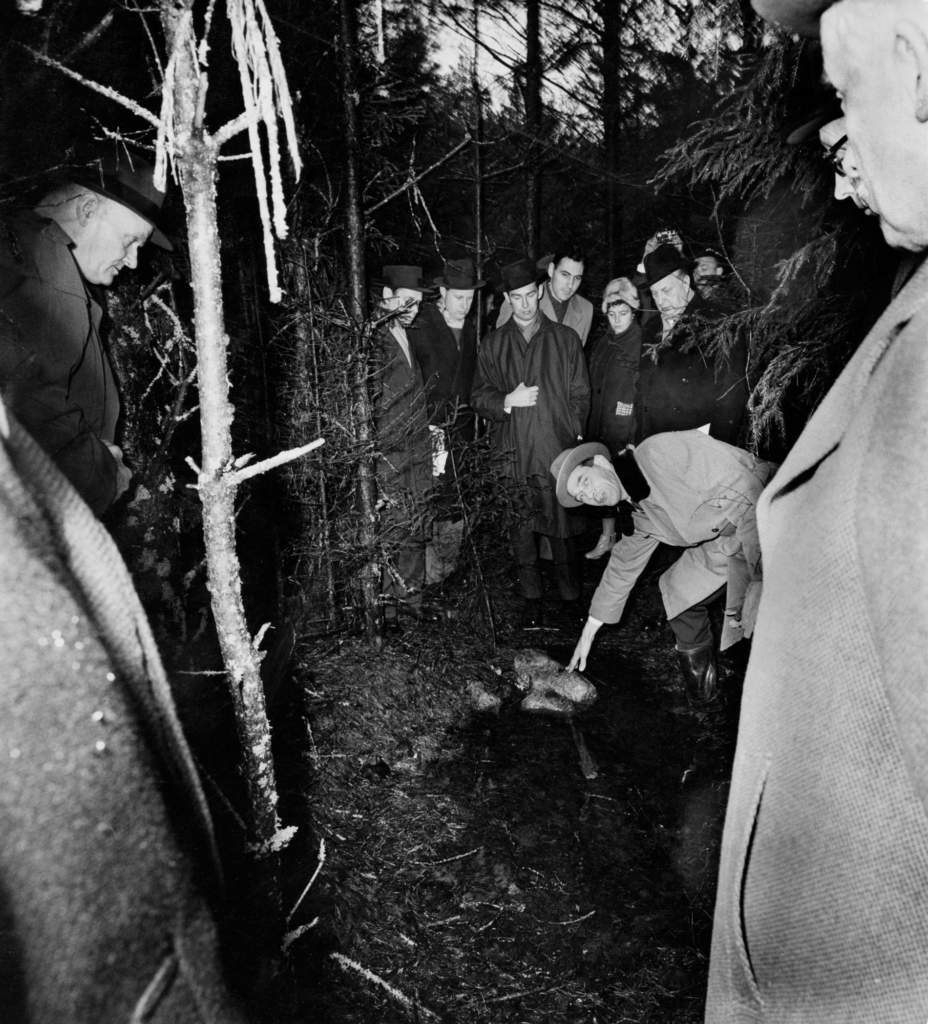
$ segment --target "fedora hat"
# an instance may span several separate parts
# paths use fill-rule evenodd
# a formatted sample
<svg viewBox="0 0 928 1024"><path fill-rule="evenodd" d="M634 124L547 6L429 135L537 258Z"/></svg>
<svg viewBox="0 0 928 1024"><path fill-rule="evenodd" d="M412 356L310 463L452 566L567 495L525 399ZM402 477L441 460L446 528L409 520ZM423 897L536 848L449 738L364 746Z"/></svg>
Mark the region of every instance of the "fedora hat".
<svg viewBox="0 0 928 1024"><path fill-rule="evenodd" d="M154 186L154 166L124 149L115 145L100 148L88 163L73 175L76 183L110 199L129 209L151 225L152 232L149 241L167 251L173 251L173 245L158 226L165 194Z"/></svg>
<svg viewBox="0 0 928 1024"><path fill-rule="evenodd" d="M649 286L652 286L670 274L678 270L688 271L688 263L675 246L665 243L660 245L644 258L645 275Z"/></svg>
<svg viewBox="0 0 928 1024"><path fill-rule="evenodd" d="M387 265L382 268L380 283L394 290L401 288L423 292L429 291L431 287L423 278L423 272L421 266L411 265Z"/></svg>
<svg viewBox="0 0 928 1024"><path fill-rule="evenodd" d="M820 16L832 4L832 0L751 0L752 7L765 20L774 22L785 30L807 37L818 37Z"/></svg>
<svg viewBox="0 0 928 1024"><path fill-rule="evenodd" d="M530 284L536 284L540 281L541 272L534 262L528 258L521 258L501 268L501 275L504 291L508 292L516 290Z"/></svg>
<svg viewBox="0 0 928 1024"><path fill-rule="evenodd" d="M580 507L583 503L572 497L567 490L567 482L572 471L580 465L598 455L611 459L608 448L600 442L585 442L575 447L562 451L551 464L550 471L555 480L556 494L557 500L564 508Z"/></svg>
<svg viewBox="0 0 928 1024"><path fill-rule="evenodd" d="M465 290L472 290L482 287L486 282L478 278L473 260L469 258L453 260L446 260L444 266L444 274L434 279L434 283L439 286L452 289Z"/></svg>

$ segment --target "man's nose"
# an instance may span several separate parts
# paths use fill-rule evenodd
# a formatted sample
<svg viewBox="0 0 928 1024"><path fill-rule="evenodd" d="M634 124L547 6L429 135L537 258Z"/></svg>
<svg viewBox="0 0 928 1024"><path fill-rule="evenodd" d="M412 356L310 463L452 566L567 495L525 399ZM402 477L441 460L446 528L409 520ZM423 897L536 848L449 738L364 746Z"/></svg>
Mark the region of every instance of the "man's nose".
<svg viewBox="0 0 928 1024"><path fill-rule="evenodd" d="M137 248L133 246L126 251L123 260L125 266L131 269L135 269L137 266Z"/></svg>
<svg viewBox="0 0 928 1024"><path fill-rule="evenodd" d="M847 176L840 175L835 175L834 196L836 200L842 200L854 195L854 190Z"/></svg>

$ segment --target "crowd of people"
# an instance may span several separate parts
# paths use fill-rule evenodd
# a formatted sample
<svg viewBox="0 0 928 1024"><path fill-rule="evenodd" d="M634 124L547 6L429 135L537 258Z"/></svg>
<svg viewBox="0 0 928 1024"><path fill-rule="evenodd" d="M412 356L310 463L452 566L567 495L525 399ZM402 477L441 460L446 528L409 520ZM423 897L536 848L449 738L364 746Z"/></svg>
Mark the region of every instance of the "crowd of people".
<svg viewBox="0 0 928 1024"><path fill-rule="evenodd" d="M717 251L690 252L672 231L649 239L640 266L607 282L597 310L579 293L587 264L572 245L539 261L523 256L500 269L503 299L493 326L482 338L472 307L485 282L469 258L448 259L438 279L404 263L382 268L371 363L378 510L390 543L381 587L387 625L434 615L426 600L428 521L418 511L481 426L506 469L516 504L509 545L522 599L520 627L538 627L545 615L541 555L551 558L558 595L579 636L569 667L583 670L601 626L619 621L631 590L658 544L683 550L659 581L687 692L698 702L717 693L716 651L753 635L722 847L706 1012L709 1024L762 1021L913 1022L928 1019L928 725L924 656L928 646L928 483L924 440L928 419L928 272L919 259L928 242L928 6L917 0L753 0L760 12L795 32L821 36L825 70L844 111L817 117L814 127L836 175L834 193L879 220L886 242L904 252L892 299L779 468L744 449L745 346L714 344L731 270ZM100 333L101 294L149 242L171 248L158 226L161 197L144 162L104 159L6 222L0 249L0 525L4 540L0 650L21 671L2 691L3 743L17 782L4 787L0 866L4 889L0 1006L11 1019L131 1019L240 1020L216 965L214 929L197 854L179 841L155 773L170 774L207 855L214 841L205 803L157 656L123 567L97 519L126 491L131 477L114 438L120 401ZM588 609L581 600L578 506L596 509L602 529L587 558L609 558ZM120 800L130 822L114 830L101 810L108 792ZM713 639L708 608L723 601L721 637ZM61 986L42 980L54 946ZM80 861L96 867L74 887ZM128 814L130 801L143 801L145 818ZM163 947L138 939L156 933L169 939ZM49 734L62 738L53 753L42 747Z"/></svg>

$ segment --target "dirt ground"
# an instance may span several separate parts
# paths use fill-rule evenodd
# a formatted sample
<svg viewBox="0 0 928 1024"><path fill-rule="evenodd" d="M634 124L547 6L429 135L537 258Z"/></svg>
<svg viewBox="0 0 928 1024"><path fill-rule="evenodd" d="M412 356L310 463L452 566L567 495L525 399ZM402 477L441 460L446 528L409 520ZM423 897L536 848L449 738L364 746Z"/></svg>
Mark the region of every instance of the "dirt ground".
<svg viewBox="0 0 928 1024"><path fill-rule="evenodd" d="M294 903L315 869L321 839L325 856L318 878L292 918L292 929L319 919L291 948L291 963L303 994L293 1018L341 1024L441 1021L465 1024L605 1024L702 1021L716 870L741 676L730 664L722 670L726 699L710 712L689 708L678 679L671 634L663 618L656 582L659 565L642 578L622 626L602 629L586 674L599 690L597 703L576 720L598 773L585 779L570 723L523 713L513 681L513 658L519 651L535 647L566 663L579 632L575 624L559 621L557 601L548 603L545 630L516 629L519 603L503 577L492 600L499 628L495 651L476 608L437 626L415 626L377 650L356 639L306 644L293 684L302 708L290 717L291 741L301 748L299 767L282 786L282 813L304 823L302 852L290 855L287 899ZM473 684L503 699L499 713L478 712L473 705ZM591 592L604 563L587 563L586 596Z"/></svg>

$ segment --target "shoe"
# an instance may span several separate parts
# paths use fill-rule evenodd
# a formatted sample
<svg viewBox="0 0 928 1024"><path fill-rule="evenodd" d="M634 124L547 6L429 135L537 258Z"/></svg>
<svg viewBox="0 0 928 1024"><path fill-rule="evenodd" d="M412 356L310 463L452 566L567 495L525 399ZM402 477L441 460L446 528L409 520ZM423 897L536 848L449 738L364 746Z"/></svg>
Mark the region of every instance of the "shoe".
<svg viewBox="0 0 928 1024"><path fill-rule="evenodd" d="M616 537L614 533L600 536L595 547L585 554L585 558L592 560L598 559L611 552L616 542Z"/></svg>
<svg viewBox="0 0 928 1024"><path fill-rule="evenodd" d="M520 621L520 629L534 629L541 628L543 621L541 600L536 599L526 599L523 608Z"/></svg>
<svg viewBox="0 0 928 1024"><path fill-rule="evenodd" d="M712 644L689 650L677 650L679 664L688 698L692 704L705 704L714 701L718 695L718 674Z"/></svg>

